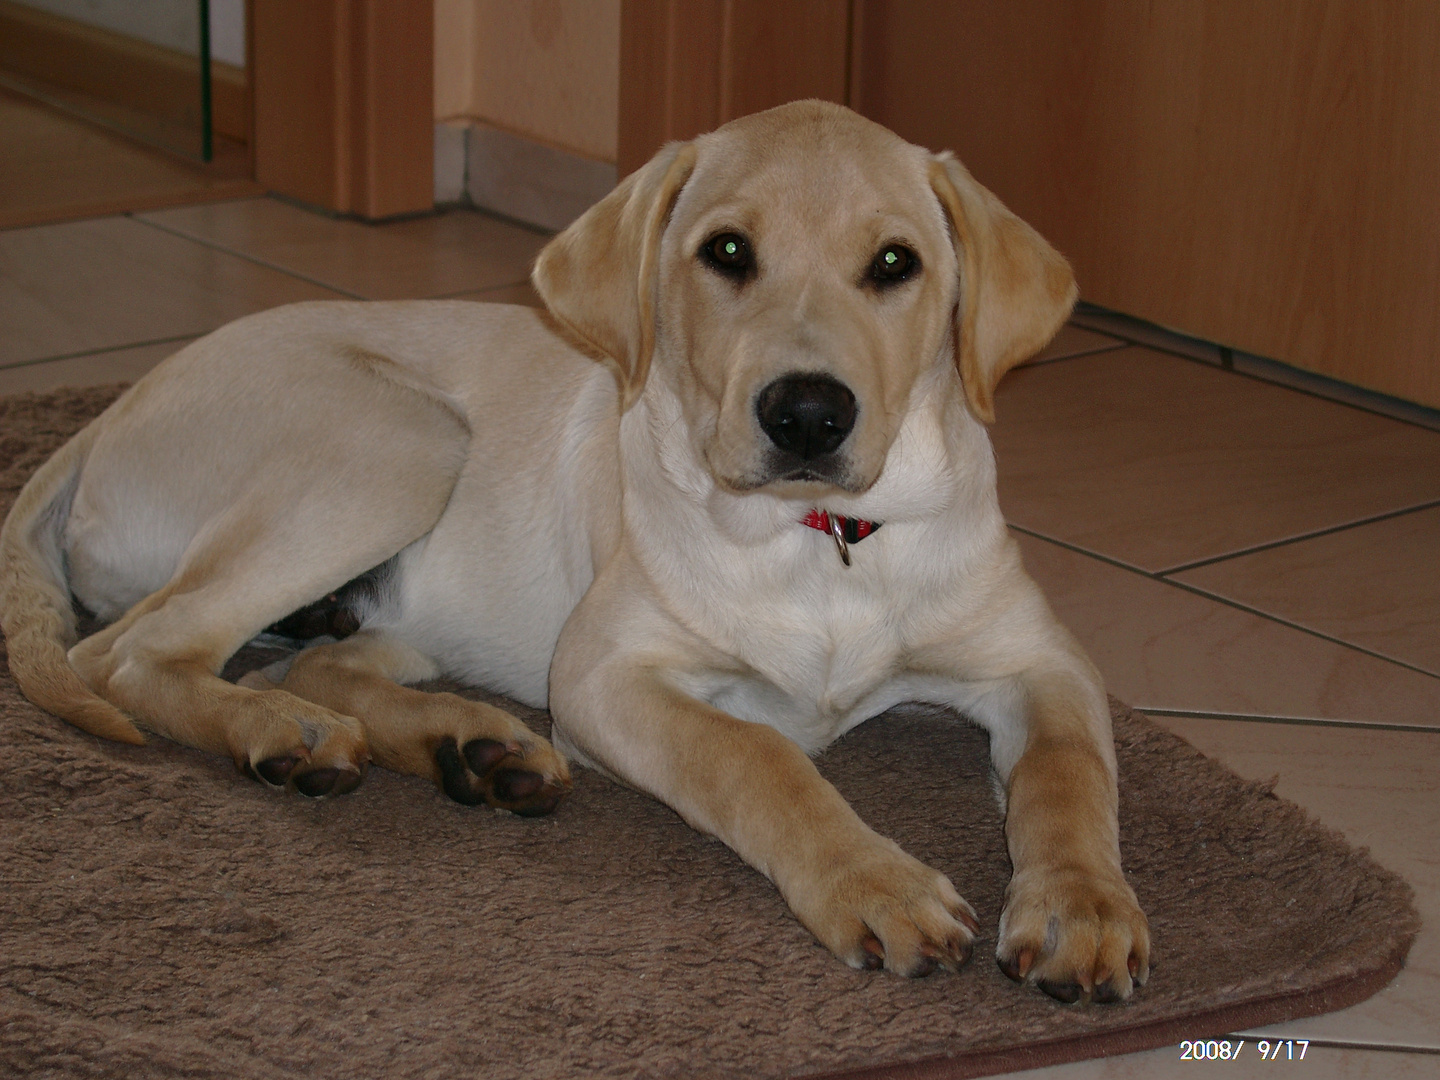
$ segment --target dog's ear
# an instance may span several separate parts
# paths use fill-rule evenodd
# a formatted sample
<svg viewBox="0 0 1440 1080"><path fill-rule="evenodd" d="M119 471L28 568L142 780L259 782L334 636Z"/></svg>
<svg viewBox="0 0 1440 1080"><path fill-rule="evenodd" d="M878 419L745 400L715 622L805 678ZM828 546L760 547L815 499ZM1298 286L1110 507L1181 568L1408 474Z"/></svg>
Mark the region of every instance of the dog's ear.
<svg viewBox="0 0 1440 1080"><path fill-rule="evenodd" d="M655 334L655 313L660 241L674 203L695 164L694 145L673 143L663 148L650 162L634 172L548 244L538 256L531 280L553 316L565 327L613 363L619 375L626 409L636 400L648 375Z"/></svg>
<svg viewBox="0 0 1440 1080"><path fill-rule="evenodd" d="M994 421L994 389L1005 372L1046 345L1068 316L1079 294L1068 262L1033 229L1008 210L993 194L979 184L949 152L934 156L930 166L930 182L949 218L960 268L960 293L954 320L956 359L970 407L976 417L986 424Z"/></svg>

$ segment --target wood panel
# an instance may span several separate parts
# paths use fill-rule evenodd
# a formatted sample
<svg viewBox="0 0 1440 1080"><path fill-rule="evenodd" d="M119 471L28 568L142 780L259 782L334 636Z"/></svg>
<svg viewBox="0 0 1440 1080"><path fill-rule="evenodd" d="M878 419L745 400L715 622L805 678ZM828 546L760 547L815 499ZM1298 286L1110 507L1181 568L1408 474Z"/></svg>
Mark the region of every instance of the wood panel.
<svg viewBox="0 0 1440 1080"><path fill-rule="evenodd" d="M433 205L433 0L254 0L251 17L254 82L254 139L256 179L277 192L335 211L374 219L429 210Z"/></svg>
<svg viewBox="0 0 1440 1080"><path fill-rule="evenodd" d="M622 0L621 21L618 170L622 177L643 163L668 140L690 138L734 118L793 100L813 97L845 102L849 62L850 0L663 0Z"/></svg>
<svg viewBox="0 0 1440 1080"><path fill-rule="evenodd" d="M1353 0L1218 0L1179 4L1138 0L1079 5L1058 0L956 0L943 4L857 0L851 104L915 142L954 149L976 175L1072 258L1086 299L1175 329L1434 407L1440 404L1440 7L1429 0L1364 3Z"/></svg>

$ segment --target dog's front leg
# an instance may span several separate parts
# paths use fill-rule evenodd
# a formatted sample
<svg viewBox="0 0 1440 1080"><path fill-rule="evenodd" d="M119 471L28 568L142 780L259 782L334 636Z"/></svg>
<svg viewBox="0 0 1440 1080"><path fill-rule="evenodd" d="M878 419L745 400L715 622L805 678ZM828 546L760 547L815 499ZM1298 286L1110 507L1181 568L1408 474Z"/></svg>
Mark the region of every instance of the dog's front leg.
<svg viewBox="0 0 1440 1080"><path fill-rule="evenodd" d="M1013 979L1031 981L1061 1001L1075 1001L1083 994L1102 1002L1124 999L1148 976L1149 926L1122 871L1119 852L1117 786L1107 713L1095 714L1104 704L1091 700L1094 690L1044 675L1021 681L1026 735L1024 749L1004 779L1007 795L1006 833L1014 872L1006 896L997 949L999 965Z"/></svg>
<svg viewBox="0 0 1440 1080"><path fill-rule="evenodd" d="M570 649L563 638L552 673L551 703L558 741L567 751L668 804L695 828L721 839L778 887L796 916L828 948L853 967L884 968L911 976L928 974L938 965L956 969L968 958L978 924L972 910L947 879L868 827L793 741L765 725L740 720L686 694L668 679L664 661L599 654L606 642L589 639Z"/></svg>
<svg viewBox="0 0 1440 1080"><path fill-rule="evenodd" d="M1033 983L1058 1000L1074 1002L1084 995L1100 1003L1124 999L1149 976L1149 925L1120 866L1116 764L1107 702L1099 674L1035 595L1037 603L1016 605L1025 618L1000 617L987 624L984 636L930 650L922 665L932 674L943 665L958 689L952 700L990 732L992 764L1006 796L1006 834L1013 870L1000 923L996 960L1011 979Z"/></svg>

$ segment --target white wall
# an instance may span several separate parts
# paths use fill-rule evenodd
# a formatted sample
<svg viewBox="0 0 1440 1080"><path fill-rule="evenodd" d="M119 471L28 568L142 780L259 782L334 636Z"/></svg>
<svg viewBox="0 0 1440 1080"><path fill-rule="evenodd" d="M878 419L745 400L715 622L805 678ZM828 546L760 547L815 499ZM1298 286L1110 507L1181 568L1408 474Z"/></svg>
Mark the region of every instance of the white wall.
<svg viewBox="0 0 1440 1080"><path fill-rule="evenodd" d="M435 115L437 120L482 123L598 162L615 163L618 122L620 0L435 0Z"/></svg>
<svg viewBox="0 0 1440 1080"><path fill-rule="evenodd" d="M246 61L245 22L245 0L209 0L211 58L243 69Z"/></svg>

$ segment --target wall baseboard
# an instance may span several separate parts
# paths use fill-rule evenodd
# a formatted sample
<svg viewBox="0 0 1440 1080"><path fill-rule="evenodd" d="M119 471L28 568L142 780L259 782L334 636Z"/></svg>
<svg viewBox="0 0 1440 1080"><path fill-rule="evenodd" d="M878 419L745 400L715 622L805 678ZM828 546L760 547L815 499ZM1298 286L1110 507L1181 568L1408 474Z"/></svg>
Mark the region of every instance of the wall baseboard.
<svg viewBox="0 0 1440 1080"><path fill-rule="evenodd" d="M557 231L567 226L590 206L612 190L618 179L616 166L550 147L503 130L476 123L442 122L435 126L435 200L438 205L467 203L540 228Z"/></svg>
<svg viewBox="0 0 1440 1080"><path fill-rule="evenodd" d="M1405 422L1440 431L1440 410L1435 409L1267 358L1219 345L1128 315L1082 301L1070 320L1080 326L1119 338L1129 343L1146 346L1216 366L1227 367L1239 373Z"/></svg>
<svg viewBox="0 0 1440 1080"><path fill-rule="evenodd" d="M103 104L112 104L154 117L161 121L199 130L199 58L5 0L0 0L0 67L17 76L88 95ZM242 142L248 141L250 116L247 75L244 69L211 59L211 117L215 133Z"/></svg>

